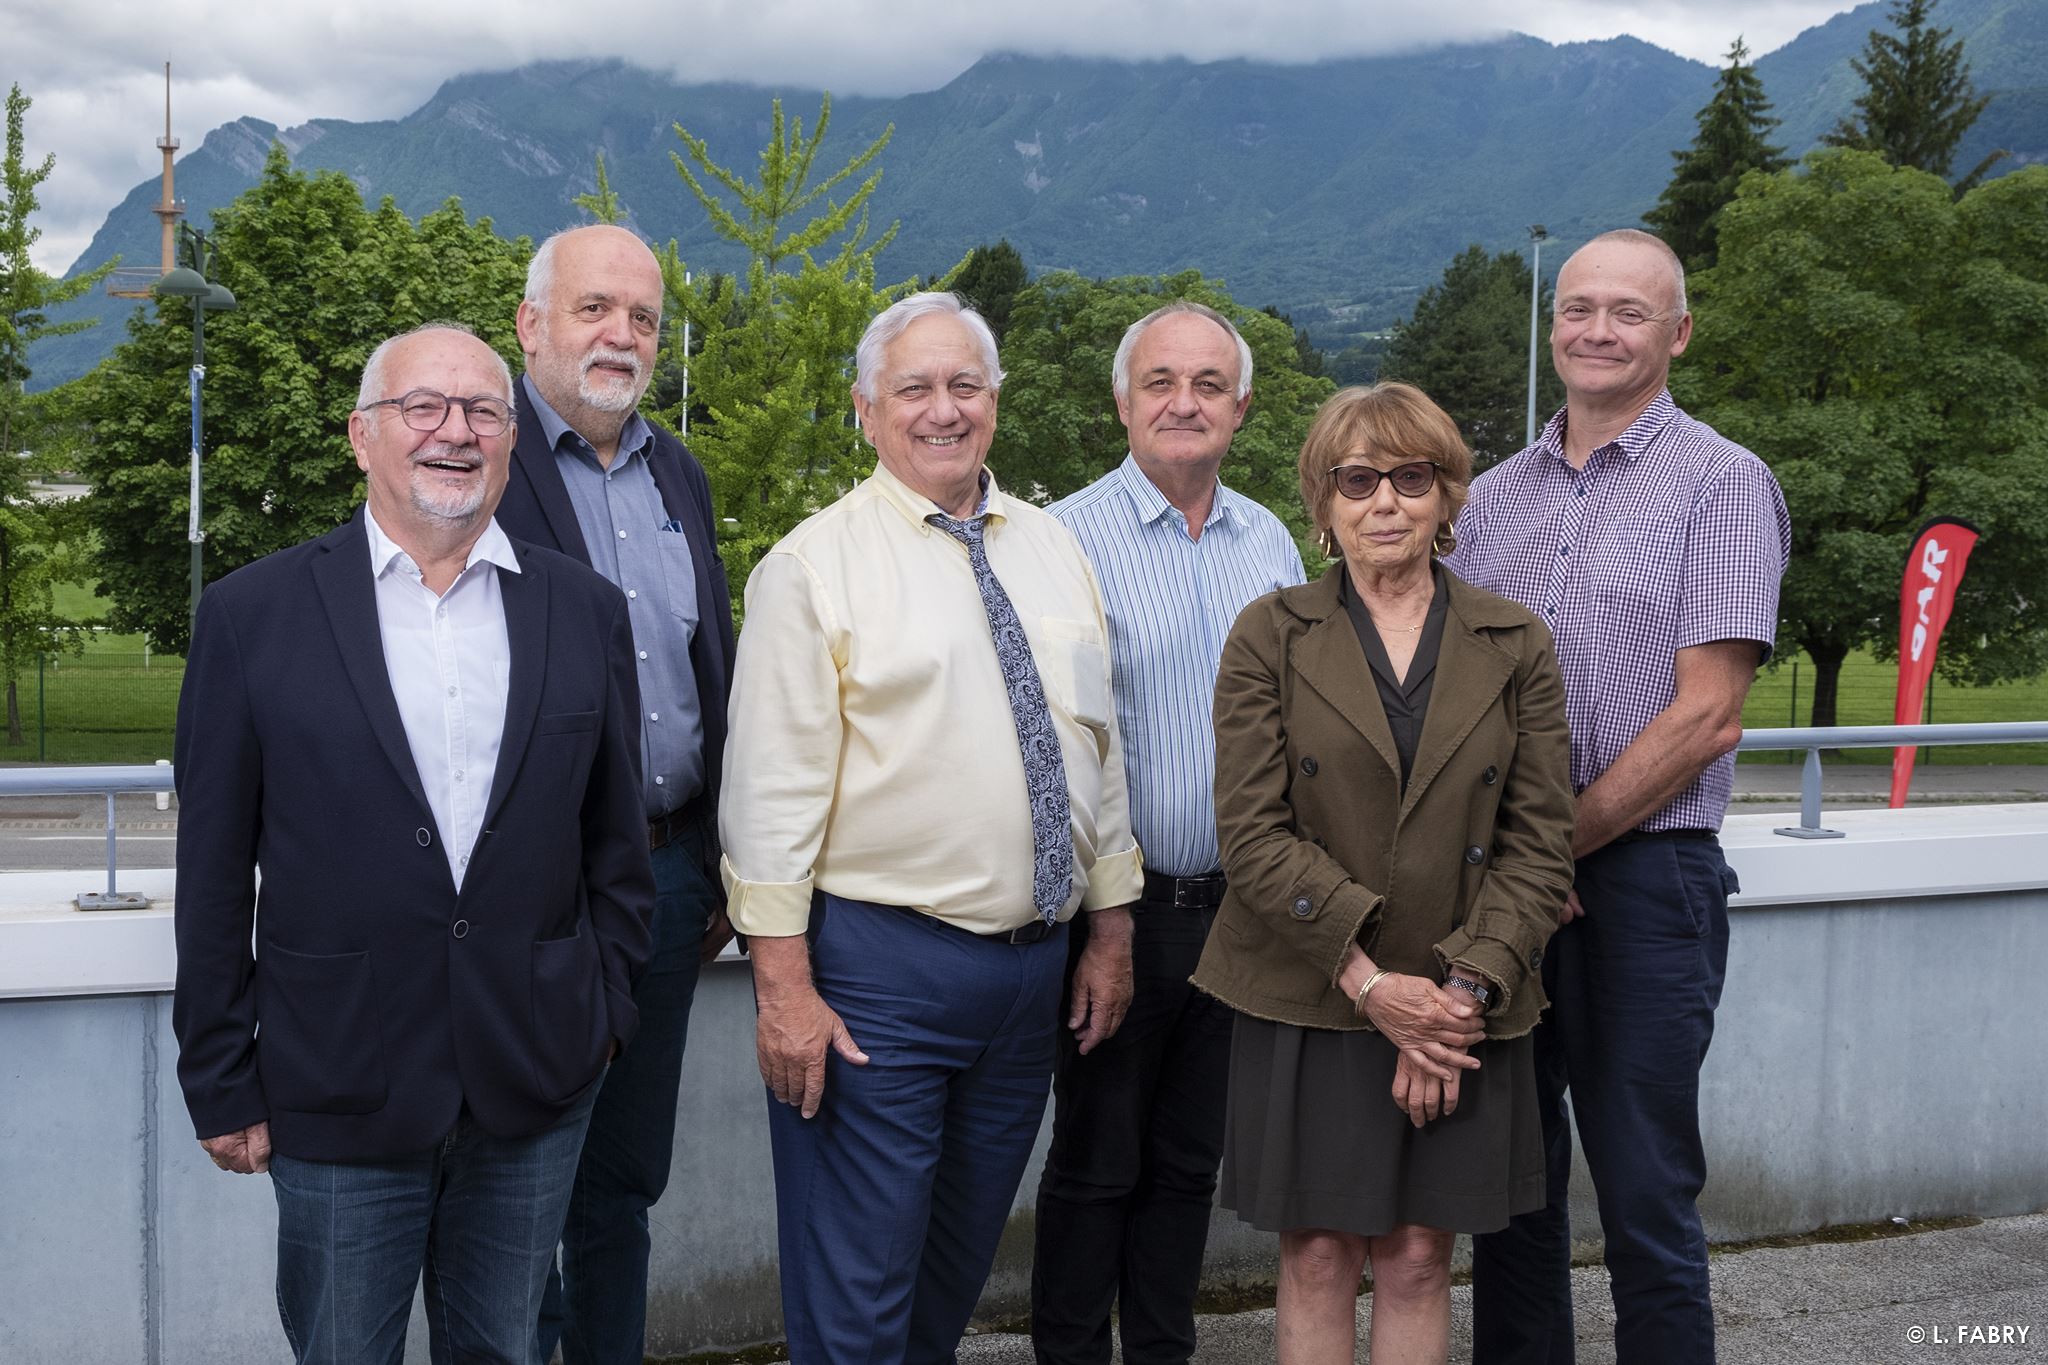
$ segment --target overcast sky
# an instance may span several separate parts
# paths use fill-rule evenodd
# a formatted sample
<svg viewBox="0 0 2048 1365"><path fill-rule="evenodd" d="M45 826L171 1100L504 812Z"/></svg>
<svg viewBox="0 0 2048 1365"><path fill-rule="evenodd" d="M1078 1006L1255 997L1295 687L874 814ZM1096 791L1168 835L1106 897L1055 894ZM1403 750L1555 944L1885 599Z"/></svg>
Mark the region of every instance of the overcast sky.
<svg viewBox="0 0 2048 1365"><path fill-rule="evenodd" d="M315 118L381 119L410 113L451 74L511 67L547 57L623 57L692 80L749 80L828 88L836 93L897 94L940 87L989 51L1117 57L1308 61L1523 32L1557 43L1629 35L1713 64L1739 32L1759 56L1853 5L1839 0L1484 0L1048 0L994 7L953 0L621 0L603 6L562 0L355 0L347 5L156 0L5 0L0 86L19 83L35 102L27 118L31 156L56 153L56 170L42 188L36 263L56 273L68 268L113 206L139 181L159 175L163 60L173 61L173 129L189 153L213 127L247 114L287 127Z"/></svg>

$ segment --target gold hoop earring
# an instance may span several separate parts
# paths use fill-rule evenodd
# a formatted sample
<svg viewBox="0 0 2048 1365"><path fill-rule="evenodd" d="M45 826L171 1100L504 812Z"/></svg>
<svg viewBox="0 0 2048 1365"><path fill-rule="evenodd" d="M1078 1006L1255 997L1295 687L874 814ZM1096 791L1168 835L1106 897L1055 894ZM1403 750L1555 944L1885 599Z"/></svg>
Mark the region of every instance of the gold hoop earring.
<svg viewBox="0 0 2048 1365"><path fill-rule="evenodd" d="M1446 557L1454 551L1458 542L1454 527L1449 521L1441 524L1432 541L1432 549L1438 558Z"/></svg>
<svg viewBox="0 0 2048 1365"><path fill-rule="evenodd" d="M1337 560L1340 556L1332 529L1326 528L1318 532L1317 543L1326 559Z"/></svg>

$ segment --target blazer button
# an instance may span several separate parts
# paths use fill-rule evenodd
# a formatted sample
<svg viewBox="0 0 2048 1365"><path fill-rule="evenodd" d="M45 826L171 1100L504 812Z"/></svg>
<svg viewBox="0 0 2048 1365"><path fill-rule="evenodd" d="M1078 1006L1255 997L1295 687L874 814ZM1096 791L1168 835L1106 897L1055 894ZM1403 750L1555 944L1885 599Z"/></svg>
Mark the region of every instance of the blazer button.
<svg viewBox="0 0 2048 1365"><path fill-rule="evenodd" d="M1529 958L1529 965L1532 970L1540 967L1544 955L1542 950L1539 948L1531 951Z"/></svg>
<svg viewBox="0 0 2048 1365"><path fill-rule="evenodd" d="M1489 765L1482 774L1482 782L1487 785L1494 785L1498 779L1498 771L1497 767Z"/></svg>
<svg viewBox="0 0 2048 1365"><path fill-rule="evenodd" d="M1468 864L1477 865L1483 862L1485 857L1484 850L1478 846L1469 846L1465 852L1464 857Z"/></svg>
<svg viewBox="0 0 2048 1365"><path fill-rule="evenodd" d="M1304 756L1300 762L1300 769L1303 774L1312 777L1318 773L1318 761L1312 756Z"/></svg>
<svg viewBox="0 0 2048 1365"><path fill-rule="evenodd" d="M432 837L430 831L424 827L419 827L415 833L416 842L422 847L426 847L430 845Z"/></svg>
<svg viewBox="0 0 2048 1365"><path fill-rule="evenodd" d="M466 919L457 919L452 926L453 937L459 940L465 938L470 929Z"/></svg>
<svg viewBox="0 0 2048 1365"><path fill-rule="evenodd" d="M1312 913L1313 907L1312 901L1306 897L1300 897L1295 900L1292 907L1294 915L1299 918L1306 918Z"/></svg>

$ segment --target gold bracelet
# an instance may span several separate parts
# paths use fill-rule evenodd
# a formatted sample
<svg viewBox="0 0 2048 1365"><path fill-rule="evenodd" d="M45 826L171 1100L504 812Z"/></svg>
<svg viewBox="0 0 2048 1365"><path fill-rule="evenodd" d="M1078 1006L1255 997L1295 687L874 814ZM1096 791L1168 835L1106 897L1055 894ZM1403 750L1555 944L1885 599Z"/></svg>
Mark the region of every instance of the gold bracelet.
<svg viewBox="0 0 2048 1365"><path fill-rule="evenodd" d="M1385 968L1375 972L1361 987L1355 999L1355 1010L1360 1017L1364 1017L1365 1011L1364 1006L1367 995L1382 979L1393 974Z"/></svg>

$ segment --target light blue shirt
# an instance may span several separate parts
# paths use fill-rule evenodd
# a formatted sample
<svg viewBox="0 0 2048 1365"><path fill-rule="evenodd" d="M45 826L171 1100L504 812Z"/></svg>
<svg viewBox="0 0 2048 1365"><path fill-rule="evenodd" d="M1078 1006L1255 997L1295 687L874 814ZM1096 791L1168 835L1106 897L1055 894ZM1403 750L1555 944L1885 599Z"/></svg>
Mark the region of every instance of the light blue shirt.
<svg viewBox="0 0 2048 1365"><path fill-rule="evenodd" d="M704 789L705 773L702 709L689 651L699 623L693 558L686 533L668 514L648 463L655 442L652 430L637 412L626 421L610 468L601 465L592 446L565 423L526 376L523 382L559 468L587 546L592 566L627 594L641 704L640 729L647 815L652 819L675 810Z"/></svg>
<svg viewBox="0 0 2048 1365"><path fill-rule="evenodd" d="M1290 532L1270 511L1219 483L1199 540L1189 538L1186 520L1128 456L1116 470L1047 509L1078 537L1099 578L1110 629L1113 679L1134 830L1147 869L1174 877L1214 873L1220 864L1215 824L1212 700L1221 653L1230 630L1245 605L1270 592L1304 581L1304 566Z"/></svg>

